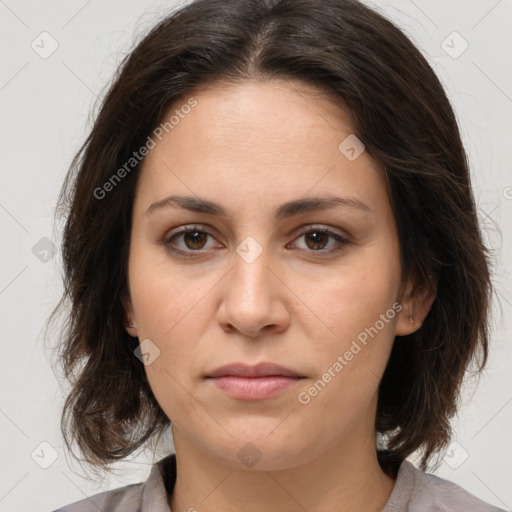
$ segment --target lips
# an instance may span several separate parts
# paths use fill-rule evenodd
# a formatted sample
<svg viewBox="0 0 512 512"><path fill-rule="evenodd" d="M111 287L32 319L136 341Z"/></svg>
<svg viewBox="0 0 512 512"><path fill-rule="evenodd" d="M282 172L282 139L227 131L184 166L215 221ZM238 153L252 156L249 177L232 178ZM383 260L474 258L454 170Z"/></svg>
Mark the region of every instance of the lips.
<svg viewBox="0 0 512 512"><path fill-rule="evenodd" d="M207 375L207 377L212 378L231 376L255 378L260 377L269 377L278 376L294 378L299 378L304 377L296 372L283 366L267 362L263 362L253 366L242 363L232 363L218 368Z"/></svg>
<svg viewBox="0 0 512 512"><path fill-rule="evenodd" d="M284 392L295 386L305 377L292 370L273 363L260 363L254 366L247 365L243 363L235 363L223 366L209 373L206 377L208 381L213 383L216 389L221 391L231 398L238 400L252 400L252 401L268 399Z"/></svg>

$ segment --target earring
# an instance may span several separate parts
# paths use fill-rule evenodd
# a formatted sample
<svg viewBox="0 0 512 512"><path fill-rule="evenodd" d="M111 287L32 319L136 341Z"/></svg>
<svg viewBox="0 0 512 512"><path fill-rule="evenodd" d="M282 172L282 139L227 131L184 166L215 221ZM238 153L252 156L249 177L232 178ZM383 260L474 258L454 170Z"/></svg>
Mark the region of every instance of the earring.
<svg viewBox="0 0 512 512"><path fill-rule="evenodd" d="M125 325L128 327L133 328L134 326L131 321L127 324Z"/></svg>
<svg viewBox="0 0 512 512"><path fill-rule="evenodd" d="M410 323L414 323L414 320L412 316L410 318Z"/></svg>

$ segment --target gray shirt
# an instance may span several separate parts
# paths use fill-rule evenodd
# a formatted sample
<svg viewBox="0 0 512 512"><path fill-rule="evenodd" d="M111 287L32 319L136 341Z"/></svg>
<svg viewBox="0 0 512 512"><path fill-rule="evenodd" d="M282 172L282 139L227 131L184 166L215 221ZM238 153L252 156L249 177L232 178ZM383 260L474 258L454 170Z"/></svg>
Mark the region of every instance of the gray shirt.
<svg viewBox="0 0 512 512"><path fill-rule="evenodd" d="M387 503L382 512L506 512L478 499L456 484L436 476L422 472L408 461L403 461L399 469L394 488ZM176 478L176 463L175 454L171 454L153 465L149 478L144 482L125 486L117 489L104 492L61 508L55 512L170 512L169 497L172 493Z"/></svg>

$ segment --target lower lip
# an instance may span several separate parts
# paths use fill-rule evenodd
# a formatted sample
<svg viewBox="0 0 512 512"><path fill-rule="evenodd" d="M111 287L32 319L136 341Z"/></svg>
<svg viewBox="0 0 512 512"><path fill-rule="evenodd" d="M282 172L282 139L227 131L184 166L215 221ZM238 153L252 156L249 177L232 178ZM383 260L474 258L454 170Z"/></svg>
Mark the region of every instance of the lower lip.
<svg viewBox="0 0 512 512"><path fill-rule="evenodd" d="M221 390L231 397L236 399L245 400L262 400L270 398L296 385L296 384L303 379L281 376L252 377L224 376L209 379Z"/></svg>

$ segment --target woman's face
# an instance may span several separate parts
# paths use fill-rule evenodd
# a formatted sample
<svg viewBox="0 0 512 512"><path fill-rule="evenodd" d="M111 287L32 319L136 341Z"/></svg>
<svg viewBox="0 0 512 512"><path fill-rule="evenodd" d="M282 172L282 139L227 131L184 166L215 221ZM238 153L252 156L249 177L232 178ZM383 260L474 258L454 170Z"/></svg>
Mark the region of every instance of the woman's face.
<svg viewBox="0 0 512 512"><path fill-rule="evenodd" d="M398 236L381 166L371 158L356 139L345 111L314 89L298 82L253 81L206 88L172 108L176 117L146 158L136 188L129 260L130 300L124 304L135 327L127 330L141 341L147 375L156 399L173 424L176 447L179 441L233 465L250 467L249 460L259 459L257 469L283 469L303 464L324 453L372 444L378 385L387 362L395 335L411 333L419 324L409 324L410 304L399 297L400 271ZM289 370L294 377L275 376L283 372L269 370L266 377L211 377L221 366L238 363L252 366L262 362L276 363ZM198 206L215 203L214 213ZM191 198L165 201L170 195Z"/></svg>

